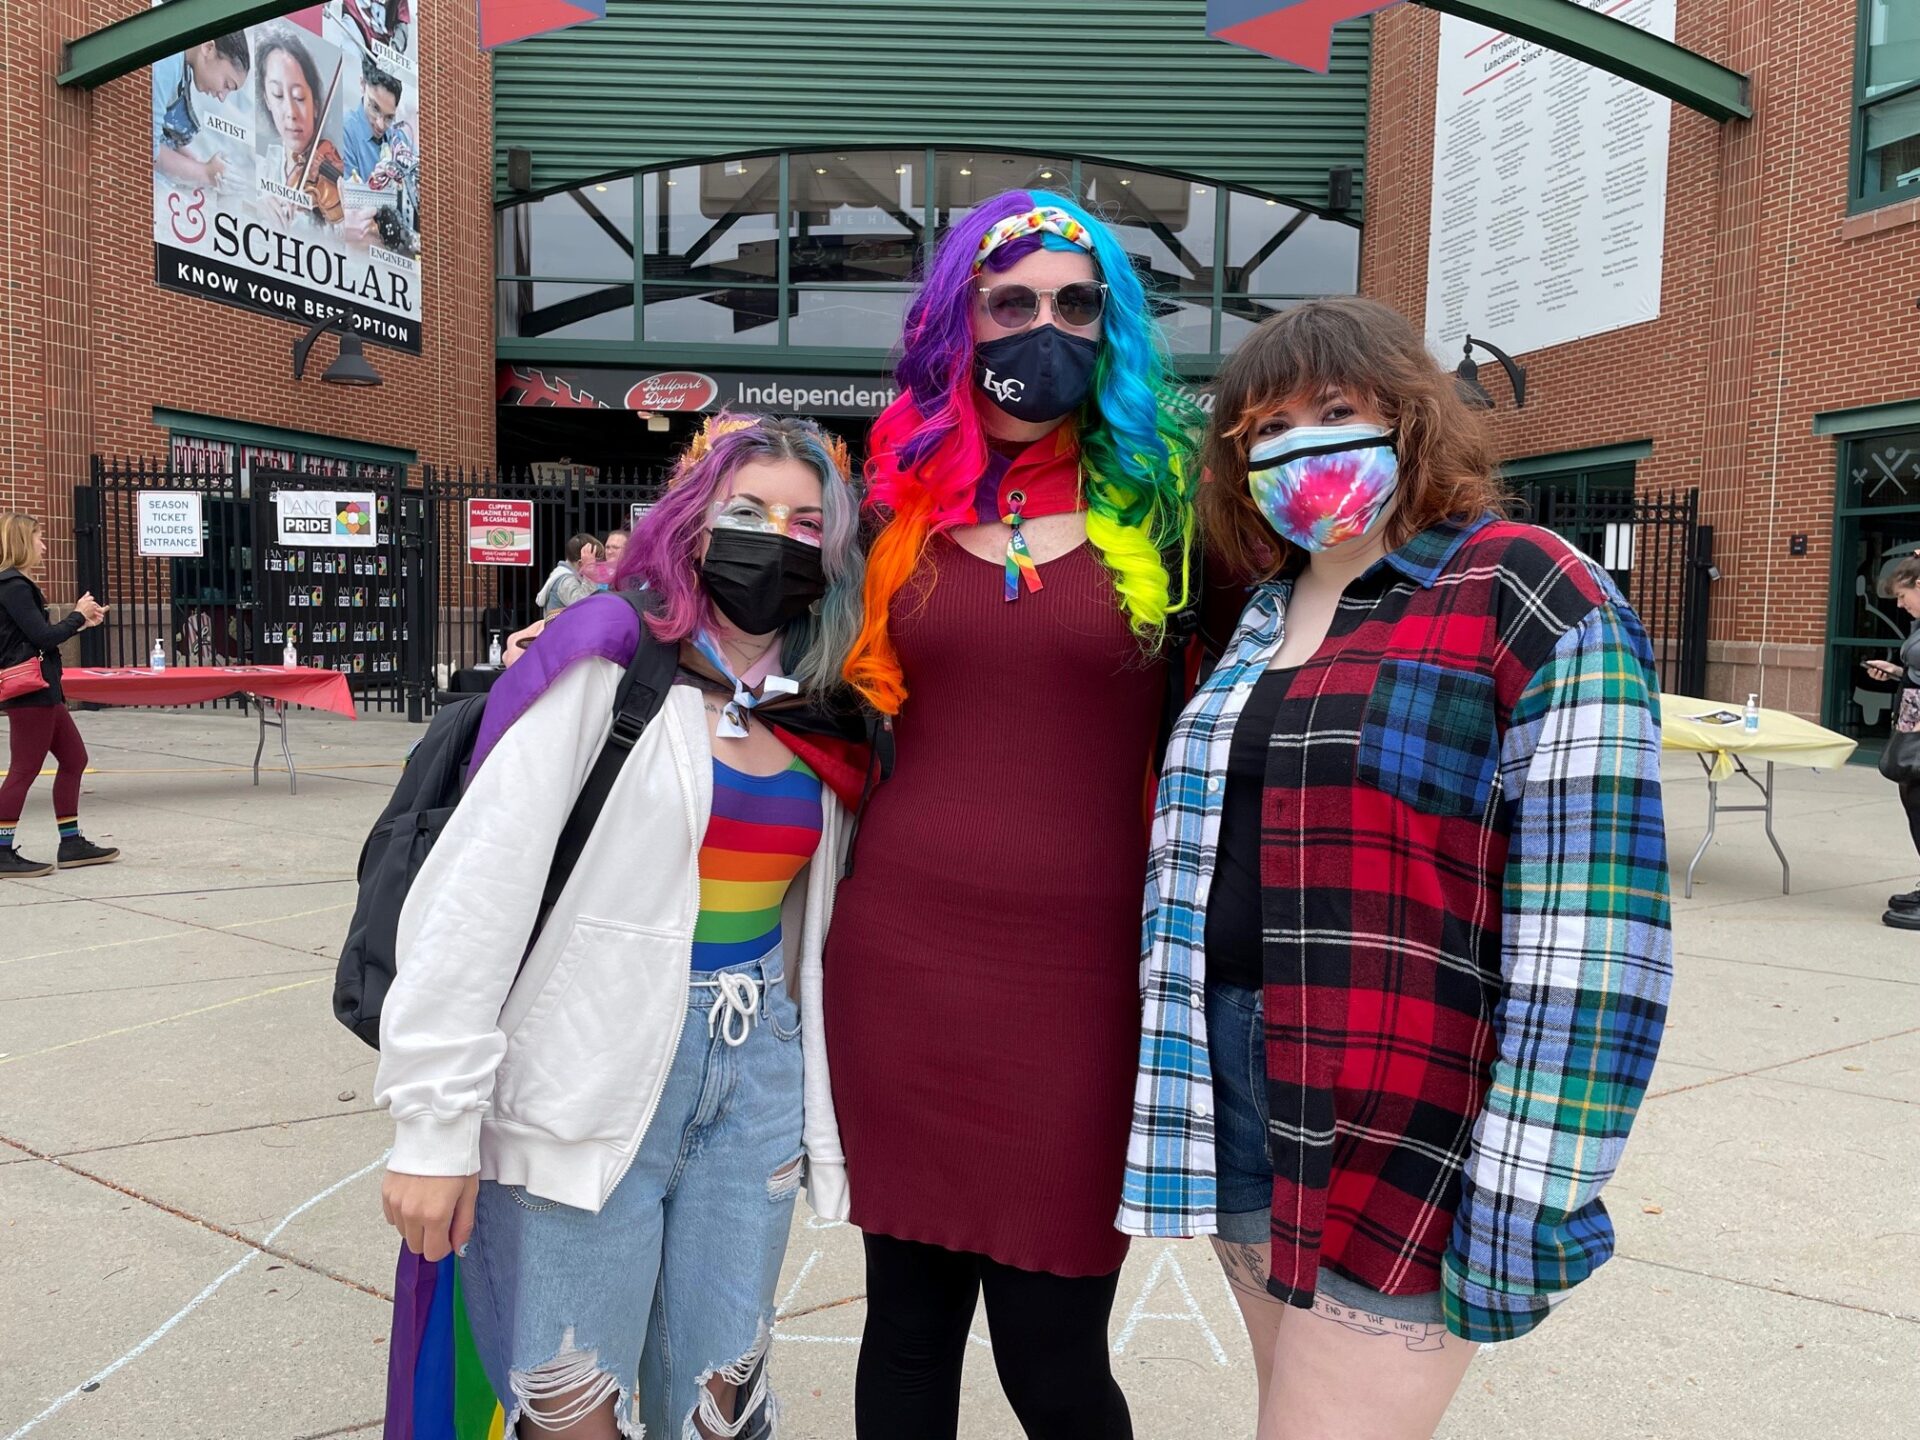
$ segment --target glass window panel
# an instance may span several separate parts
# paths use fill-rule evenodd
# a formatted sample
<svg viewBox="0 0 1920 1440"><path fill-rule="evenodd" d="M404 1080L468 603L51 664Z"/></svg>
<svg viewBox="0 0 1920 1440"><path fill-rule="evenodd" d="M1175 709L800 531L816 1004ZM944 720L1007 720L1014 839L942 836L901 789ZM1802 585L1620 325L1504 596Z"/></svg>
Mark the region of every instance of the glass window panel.
<svg viewBox="0 0 1920 1440"><path fill-rule="evenodd" d="M1235 191L1228 206L1227 291L1310 296L1357 293L1360 239L1360 230L1252 193Z"/></svg>
<svg viewBox="0 0 1920 1440"><path fill-rule="evenodd" d="M778 279L778 157L764 157L704 164L648 173L642 177L643 282L774 282Z"/></svg>
<svg viewBox="0 0 1920 1440"><path fill-rule="evenodd" d="M1221 353L1231 353L1263 321L1298 303L1301 297L1276 297L1266 298L1230 297L1223 301L1221 332Z"/></svg>
<svg viewBox="0 0 1920 1440"><path fill-rule="evenodd" d="M779 299L777 289L665 289L649 284L645 286L642 337L646 342L731 343L774 345L778 342Z"/></svg>
<svg viewBox="0 0 1920 1440"><path fill-rule="evenodd" d="M1212 351L1212 309L1210 303L1182 300L1158 299L1152 304L1157 318L1166 336L1170 349L1176 354L1206 354Z"/></svg>
<svg viewBox="0 0 1920 1440"><path fill-rule="evenodd" d="M889 350L899 341L912 292L868 292L839 289L795 290L794 309L789 320L789 342L794 345Z"/></svg>
<svg viewBox="0 0 1920 1440"><path fill-rule="evenodd" d="M1920 185L1920 92L1915 92L1868 109L1865 113L1866 129L1866 194L1877 194Z"/></svg>
<svg viewBox="0 0 1920 1440"><path fill-rule="evenodd" d="M543 337L630 341L634 338L633 285L577 284L534 281L500 281L497 286L497 332L502 337L538 338Z"/></svg>
<svg viewBox="0 0 1920 1440"><path fill-rule="evenodd" d="M1143 275L1161 292L1211 294L1216 214L1223 194L1219 187L1156 173L1087 165L1082 168L1082 188L1089 209L1106 221Z"/></svg>
<svg viewBox="0 0 1920 1440"><path fill-rule="evenodd" d="M623 177L507 207L496 214L497 273L505 275L541 275L618 279L632 276L633 177Z"/></svg>
<svg viewBox="0 0 1920 1440"><path fill-rule="evenodd" d="M935 241L983 200L1008 189L1025 188L1049 189L1065 194L1070 187L1072 171L1070 162L1017 153L942 151L936 155L935 196Z"/></svg>
<svg viewBox="0 0 1920 1440"><path fill-rule="evenodd" d="M1867 98L1871 99L1899 86L1920 81L1920 7L1911 0L1871 0L1869 12Z"/></svg>
<svg viewBox="0 0 1920 1440"><path fill-rule="evenodd" d="M790 237L789 274L792 284L909 282L913 277L924 221L924 149L833 152L792 155L790 162Z"/></svg>
<svg viewBox="0 0 1920 1440"><path fill-rule="evenodd" d="M1909 432L1850 443L1847 454L1847 506L1856 508L1909 507L1920 508L1920 431Z"/></svg>

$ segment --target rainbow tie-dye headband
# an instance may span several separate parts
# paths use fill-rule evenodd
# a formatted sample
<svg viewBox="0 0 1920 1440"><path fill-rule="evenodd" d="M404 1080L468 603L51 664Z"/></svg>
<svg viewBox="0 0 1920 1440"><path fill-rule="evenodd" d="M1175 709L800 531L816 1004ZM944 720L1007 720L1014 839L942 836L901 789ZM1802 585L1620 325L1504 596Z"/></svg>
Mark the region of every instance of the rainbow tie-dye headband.
<svg viewBox="0 0 1920 1440"><path fill-rule="evenodd" d="M1041 232L1051 233L1092 254L1093 248L1092 240L1085 226L1058 207L1039 207L1027 212L1007 217L993 226L981 239L975 260L976 272L993 251L1011 240Z"/></svg>

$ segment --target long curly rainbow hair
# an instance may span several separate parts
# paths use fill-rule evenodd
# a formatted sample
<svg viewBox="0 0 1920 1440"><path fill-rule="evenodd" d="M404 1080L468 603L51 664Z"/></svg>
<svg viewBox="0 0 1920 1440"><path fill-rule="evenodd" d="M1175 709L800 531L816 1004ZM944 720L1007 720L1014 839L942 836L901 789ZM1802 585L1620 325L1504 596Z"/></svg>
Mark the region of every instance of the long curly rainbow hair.
<svg viewBox="0 0 1920 1440"><path fill-rule="evenodd" d="M917 570L930 537L971 521L977 484L990 456L977 411L972 320L982 239L1002 220L1043 207L1057 208L1085 228L1098 276L1109 288L1092 396L1077 416L1081 461L1081 487L1089 540L1110 572L1134 631L1149 649L1161 643L1168 617L1190 603L1197 467L1193 453L1203 416L1170 379L1166 347L1141 280L1118 241L1098 219L1062 195L1016 189L992 197L967 214L940 242L908 314L897 375L903 393L875 422L867 471L868 500L886 519L869 548L863 625L847 661L845 676L878 711L897 715L908 690L888 629L890 602ZM988 253L984 268L1002 271L1039 248L1079 249L1053 233L1011 239ZM1169 573L1168 557L1177 557L1178 576Z"/></svg>

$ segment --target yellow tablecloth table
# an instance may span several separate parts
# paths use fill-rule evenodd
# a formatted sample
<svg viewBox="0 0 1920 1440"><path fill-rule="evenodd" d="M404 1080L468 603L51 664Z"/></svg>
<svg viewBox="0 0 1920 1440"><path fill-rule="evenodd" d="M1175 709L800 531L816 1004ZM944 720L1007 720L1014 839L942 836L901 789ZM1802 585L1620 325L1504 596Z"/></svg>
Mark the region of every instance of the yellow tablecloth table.
<svg viewBox="0 0 1920 1440"><path fill-rule="evenodd" d="M1790 893L1790 864L1773 830L1775 764L1834 769L1850 760L1858 742L1784 711L1761 709L1758 733L1748 733L1742 723L1721 724L1693 717L1719 713L1743 714L1743 705L1710 702L1680 695L1661 694L1662 749L1698 754L1709 781L1708 829L1686 872L1685 895L1692 896L1694 872L1716 833L1720 813L1762 813L1765 818L1765 832L1782 864L1782 893ZM1736 775L1743 776L1760 791L1763 803L1756 805L1721 805L1718 786ZM1765 764L1765 782L1748 770L1747 761Z"/></svg>

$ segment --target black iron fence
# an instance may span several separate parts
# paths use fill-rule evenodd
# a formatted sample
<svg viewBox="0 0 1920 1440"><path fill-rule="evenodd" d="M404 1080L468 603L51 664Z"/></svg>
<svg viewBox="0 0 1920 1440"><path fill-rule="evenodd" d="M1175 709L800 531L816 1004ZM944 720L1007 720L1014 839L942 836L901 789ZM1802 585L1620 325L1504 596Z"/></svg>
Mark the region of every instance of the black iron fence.
<svg viewBox="0 0 1920 1440"><path fill-rule="evenodd" d="M210 471L96 456L89 480L74 491L77 586L110 607L106 623L81 634L82 664L124 666L148 665L157 646L169 666L281 663L290 642L297 662L341 670L362 707L420 714L431 670L429 627L417 619L432 612L424 562L424 496L391 467L358 467L359 473L322 475L252 466ZM276 498L283 492L304 492L311 498L305 506L281 507ZM311 511L304 520L282 509Z"/></svg>
<svg viewBox="0 0 1920 1440"><path fill-rule="evenodd" d="M82 664L147 665L157 643L169 665L278 664L291 642L297 662L341 670L362 707L423 717L454 672L486 660L491 642L539 617L539 592L572 534L624 530L665 484L665 469L610 471L575 466L422 468L414 479L397 467L356 465L318 474L245 462L234 469L210 469L98 456L74 498L77 584L110 607L108 621L81 636ZM524 564L476 564L469 558L469 503L514 501L531 520ZM283 506L282 493L304 499Z"/></svg>
<svg viewBox="0 0 1920 1440"><path fill-rule="evenodd" d="M1700 522L1698 489L1653 495L1624 490L1593 490L1583 494L1556 487L1524 487L1517 491L1519 517L1554 531L1607 569L1633 606L1651 638L1664 691L1702 697L1706 687L1710 590L1713 573L1713 530Z"/></svg>
<svg viewBox="0 0 1920 1440"><path fill-rule="evenodd" d="M494 636L502 638L540 617L539 595L571 536L584 532L600 538L617 529L629 529L637 513L657 498L667 478L665 467L624 470L567 466L424 468L422 484L430 515L428 569L436 581L434 648L436 679L443 685L453 672L485 661ZM531 546L526 565L469 564L469 507L475 503L512 502L531 518Z"/></svg>

